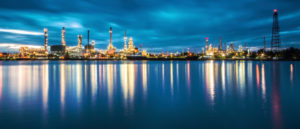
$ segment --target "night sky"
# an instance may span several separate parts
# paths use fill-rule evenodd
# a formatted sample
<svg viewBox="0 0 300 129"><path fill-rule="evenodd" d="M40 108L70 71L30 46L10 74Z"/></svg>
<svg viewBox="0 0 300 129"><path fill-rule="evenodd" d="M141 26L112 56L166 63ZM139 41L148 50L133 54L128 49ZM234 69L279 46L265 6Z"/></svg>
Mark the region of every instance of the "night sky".
<svg viewBox="0 0 300 129"><path fill-rule="evenodd" d="M281 38L283 47L300 47L300 0L260 0L256 2L253 0L186 0L86 0L0 0L0 46L10 44L43 45L43 27L48 28L49 32L48 40L50 45L61 44L61 28L66 27L66 41L68 46L72 46L77 45L77 34L83 34L83 44L87 44L87 29L91 29L90 38L96 41L96 48L104 49L108 46L109 40L109 26L113 27L113 45L119 49L123 49L123 43L124 30L127 29L127 36L133 38L134 45L139 47L141 46L149 51L180 51L189 47L193 51L199 51L205 44L205 37L209 37L209 42L217 47L221 36L224 42L233 42L236 46L245 44L253 49L263 46L263 36L266 35L267 47L269 47L271 41L273 9L278 9Z"/></svg>

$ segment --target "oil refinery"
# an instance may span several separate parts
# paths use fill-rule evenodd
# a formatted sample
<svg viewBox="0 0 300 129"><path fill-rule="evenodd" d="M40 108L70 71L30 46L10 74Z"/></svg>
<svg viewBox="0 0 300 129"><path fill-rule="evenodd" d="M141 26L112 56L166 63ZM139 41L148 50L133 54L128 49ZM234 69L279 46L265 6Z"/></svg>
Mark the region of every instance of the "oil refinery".
<svg viewBox="0 0 300 129"><path fill-rule="evenodd" d="M195 53L191 52L188 47L187 50L180 53L179 52L173 53L166 52L156 53L149 53L145 50L141 50L134 45L133 37L129 37L129 41L125 29L124 34L124 45L123 49L117 49L113 44L113 31L111 26L109 29L109 42L106 50L102 50L95 49L95 42L93 39L90 43L90 29L87 30L87 44L83 45L83 38L82 34L77 36L78 40L78 44L75 46L69 46L65 39L66 33L66 28L62 26L61 35L61 44L53 44L49 47L48 37L48 29L44 28L44 47L37 47L21 46L19 49L19 53L0 53L0 59L4 60L11 59L29 60L36 59L44 59L49 60L66 59L73 60L84 59L115 60L137 59L156 60L181 60L216 59L256 59L263 60L286 59L300 59L299 54L297 54L300 50L295 48L280 48L281 44L280 36L279 32L278 15L278 11L276 8L273 12L273 20L271 48L268 52L266 49L266 45L265 36L263 36L263 48L257 51L250 51L250 49L246 47L246 42L244 46L240 45L236 48L235 44L231 42L229 45L223 45L222 41L222 37L219 38L219 44L214 46L212 42L211 44L208 37L204 39L205 44L201 52Z"/></svg>

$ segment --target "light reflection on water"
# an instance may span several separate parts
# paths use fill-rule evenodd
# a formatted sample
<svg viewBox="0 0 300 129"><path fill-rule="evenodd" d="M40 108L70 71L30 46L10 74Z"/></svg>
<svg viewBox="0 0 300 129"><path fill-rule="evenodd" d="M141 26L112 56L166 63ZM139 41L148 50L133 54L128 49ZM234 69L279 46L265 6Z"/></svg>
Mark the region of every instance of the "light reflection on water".
<svg viewBox="0 0 300 129"><path fill-rule="evenodd" d="M290 80L292 87L293 85L294 73L293 70L294 72L294 68L293 64L290 64Z"/></svg>
<svg viewBox="0 0 300 129"><path fill-rule="evenodd" d="M299 62L267 62L245 61L131 61L1 61L0 66L0 124L4 125L9 128L28 127L36 126L52 128L61 127L96 127L100 125L104 127L161 128L203 127L208 128L250 128L261 127L272 128L295 127L297 119L300 115L295 113L300 106L298 99L300 95L299 79L297 80L295 75L299 75ZM30 118L30 121L23 121Z"/></svg>
<svg viewBox="0 0 300 129"><path fill-rule="evenodd" d="M209 61L211 62L205 64L205 73L206 73L205 77L206 87L209 98L211 104L214 104L215 92L215 87L214 72L214 65L213 61Z"/></svg>
<svg viewBox="0 0 300 129"><path fill-rule="evenodd" d="M173 74L174 76L173 69L173 62L170 62L170 85L171 89L170 87L171 91L170 89L171 93L172 97L174 93L173 89L174 91L174 83Z"/></svg>
<svg viewBox="0 0 300 129"><path fill-rule="evenodd" d="M266 96L266 86L265 73L265 66L266 65L262 64L262 69L261 67L262 75L262 85L261 83L262 87L262 92L263 100L267 99L266 98L265 94Z"/></svg>

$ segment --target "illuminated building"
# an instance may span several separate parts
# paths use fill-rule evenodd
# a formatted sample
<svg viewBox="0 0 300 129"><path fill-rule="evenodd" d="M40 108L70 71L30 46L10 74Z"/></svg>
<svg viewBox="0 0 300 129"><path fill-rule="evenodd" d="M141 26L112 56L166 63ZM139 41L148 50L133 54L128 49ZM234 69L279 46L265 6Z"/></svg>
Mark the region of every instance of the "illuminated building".
<svg viewBox="0 0 300 129"><path fill-rule="evenodd" d="M65 27L62 28L62 32L61 36L62 34L61 41L62 45L52 45L50 49L51 50L51 54L55 56L64 56L66 53L67 48L66 50L67 45L66 47L65 34Z"/></svg>
<svg viewBox="0 0 300 129"><path fill-rule="evenodd" d="M95 41L93 39L92 41L92 46L96 45L95 44Z"/></svg>
<svg viewBox="0 0 300 129"><path fill-rule="evenodd" d="M46 57L48 53L48 48L47 50L48 44L48 32L47 28L44 28L44 47L32 47L24 46L19 48L19 53L20 51L21 58L29 58L33 56L38 57Z"/></svg>
<svg viewBox="0 0 300 129"><path fill-rule="evenodd" d="M31 56L42 57L46 56L45 51L46 50L42 47L38 48L32 48L25 46L24 47L20 47L19 51L22 58L29 58Z"/></svg>
<svg viewBox="0 0 300 129"><path fill-rule="evenodd" d="M109 30L110 36L110 40L109 45L106 52L107 52L108 55L113 55L115 53L116 49L112 44L112 27L110 27L110 32Z"/></svg>
<svg viewBox="0 0 300 129"><path fill-rule="evenodd" d="M238 51L239 52L243 52L243 49L241 45L240 44Z"/></svg>
<svg viewBox="0 0 300 129"><path fill-rule="evenodd" d="M143 50L142 52L142 56L147 56L148 54L146 50Z"/></svg>
<svg viewBox="0 0 300 129"><path fill-rule="evenodd" d="M93 39L91 44L88 44L88 46L86 46L86 50L87 48L90 53L91 53L95 52L94 47L95 49L95 41Z"/></svg>
<svg viewBox="0 0 300 129"><path fill-rule="evenodd" d="M206 55L211 56L215 55L213 54L216 53L218 52L218 48L216 48L212 47L211 43L208 48L206 50Z"/></svg>
<svg viewBox="0 0 300 129"><path fill-rule="evenodd" d="M234 43L233 45L231 41L229 48L228 46L227 51L227 53L230 53L235 52Z"/></svg>
<svg viewBox="0 0 300 129"><path fill-rule="evenodd" d="M62 45L52 45L50 49L51 50L51 54L55 56L64 56L66 52L66 46Z"/></svg>
<svg viewBox="0 0 300 129"><path fill-rule="evenodd" d="M73 57L79 58L83 56L82 43L82 35L78 35L78 44L76 48L76 46L74 47L69 47L68 50L70 56Z"/></svg>
<svg viewBox="0 0 300 129"><path fill-rule="evenodd" d="M205 40L206 44L205 45L205 54L208 56L213 56L214 54L214 53L218 52L218 48L213 48L211 44L208 46L208 37L206 37Z"/></svg>
<svg viewBox="0 0 300 129"><path fill-rule="evenodd" d="M131 53L136 53L136 49L134 45L133 46L133 41L132 37L129 38L128 47L128 52Z"/></svg>
<svg viewBox="0 0 300 129"><path fill-rule="evenodd" d="M95 42L93 39L92 44L88 44L85 46L85 50L86 54L85 52L85 57L94 57L96 54L96 50L94 49L95 47L94 48Z"/></svg>

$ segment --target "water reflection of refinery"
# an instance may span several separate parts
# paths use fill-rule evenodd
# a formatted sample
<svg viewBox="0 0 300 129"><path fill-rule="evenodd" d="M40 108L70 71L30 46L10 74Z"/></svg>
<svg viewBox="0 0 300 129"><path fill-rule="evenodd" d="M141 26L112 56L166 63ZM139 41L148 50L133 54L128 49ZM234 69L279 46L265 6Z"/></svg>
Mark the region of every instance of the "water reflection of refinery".
<svg viewBox="0 0 300 129"><path fill-rule="evenodd" d="M67 107L74 105L79 109L82 103L88 103L83 101L87 95L91 98L89 102L93 107L99 103L106 103L109 110L113 111L116 104L121 104L124 109L127 113L133 111L136 100L142 98L146 101L151 93L154 94L153 89L162 88L164 94L170 94L171 99L175 99L179 92L186 91L186 95L191 96L199 91L193 90L198 87L205 89L205 94L206 104L214 107L221 97L223 102L227 96L232 94L241 99L244 99L246 95L257 95L261 96L262 102L266 104L268 97L268 93L272 93L272 105L274 116L274 121L280 121L280 110L279 85L271 84L276 86L271 91L266 78L270 76L268 68L270 64L266 63L259 63L240 61L233 61L229 62L221 61L206 61L202 63L188 62L184 63L180 62L166 62L162 64L152 64L148 62L132 62L128 61L115 63L113 62L101 62L93 61L76 63L72 63L65 61L51 64L51 61L45 61L32 65L25 64L11 65L4 65L0 64L0 104L3 100L3 94L9 94L9 97L15 99L18 105L22 105L28 103L28 98L40 96L42 108L46 113L49 109L49 103L51 96L59 96L58 101L62 115L64 115ZM289 67L290 82L294 83L295 66L291 63ZM273 80L278 80L277 76L272 75ZM115 101L122 97L121 102ZM204 85L197 85L202 81ZM193 78L195 76L199 77L197 79Z"/></svg>

